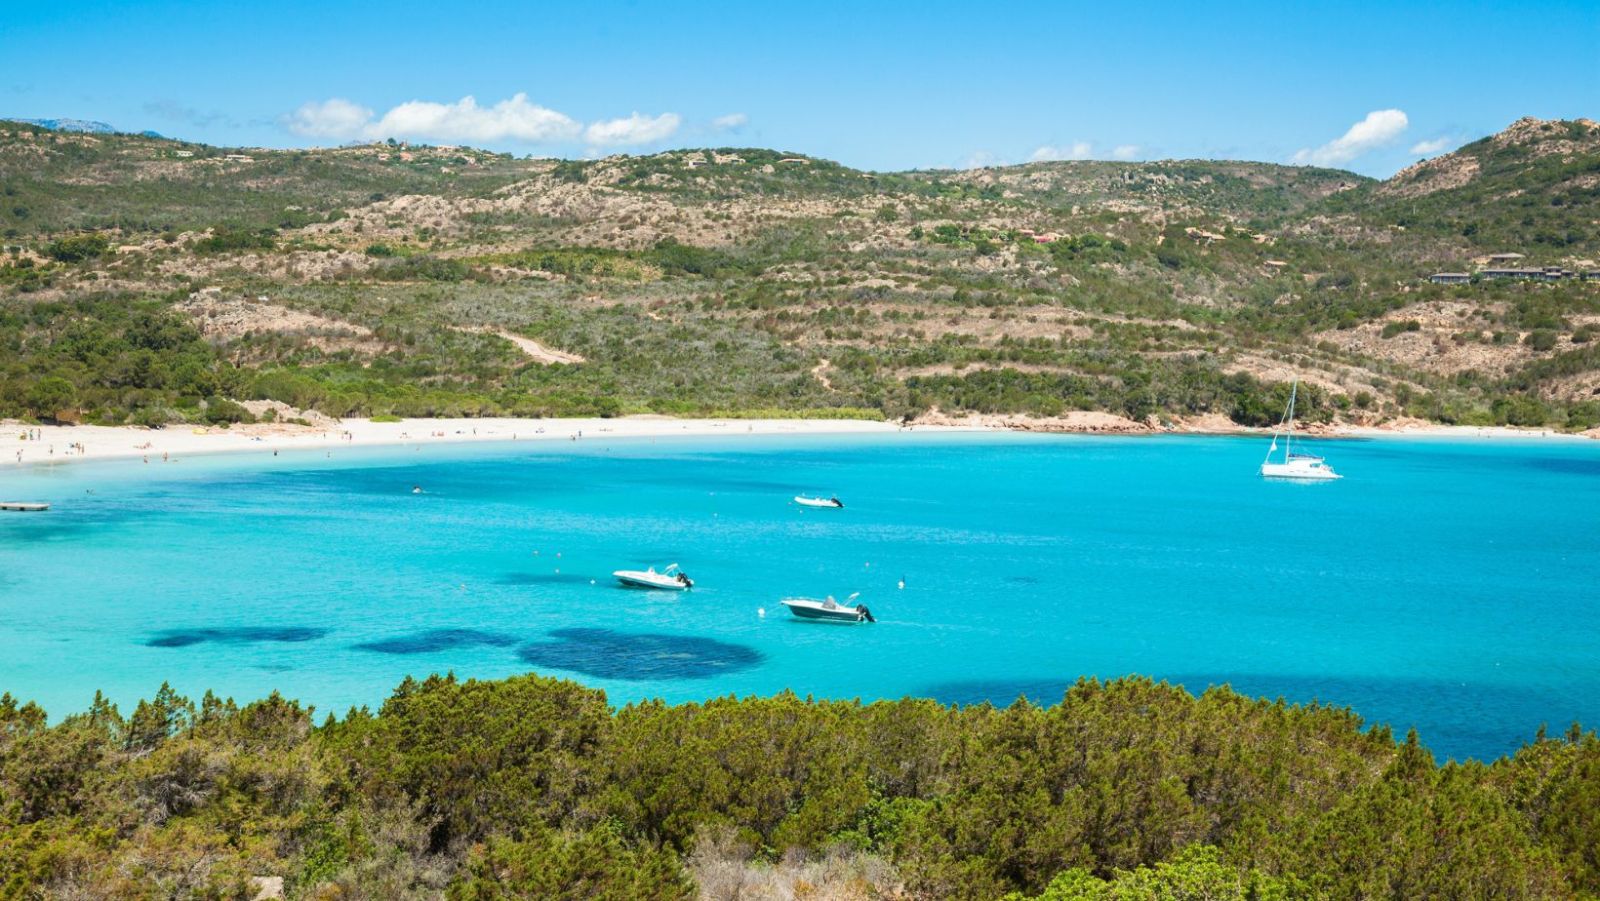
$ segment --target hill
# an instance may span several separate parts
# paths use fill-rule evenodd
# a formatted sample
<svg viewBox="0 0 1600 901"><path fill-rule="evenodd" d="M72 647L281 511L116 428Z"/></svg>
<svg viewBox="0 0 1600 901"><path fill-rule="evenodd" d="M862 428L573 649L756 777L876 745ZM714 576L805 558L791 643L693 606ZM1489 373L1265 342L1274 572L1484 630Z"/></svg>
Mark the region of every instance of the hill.
<svg viewBox="0 0 1600 901"><path fill-rule="evenodd" d="M1484 268L1496 251L1577 273L1600 268L1600 132L1592 123L1520 121L1504 132L1378 182L1342 171L1235 161L1063 162L960 171L866 172L802 154L755 148L712 148L586 161L524 160L467 148L377 144L314 151L222 148L134 135L69 133L16 123L0 124L0 347L0 415L159 423L249 419L240 402L271 399L332 414L769 414L901 417L974 413L1047 419L1080 410L1107 411L1141 426L1274 421L1292 376L1304 380L1308 418L1371 424L1401 417L1583 429L1600 426L1600 281L1488 280L1431 285L1428 274ZM528 341L584 360L557 364L526 352Z"/></svg>
<svg viewBox="0 0 1600 901"><path fill-rule="evenodd" d="M117 131L114 127L104 122L68 118L19 118L2 120L36 126L47 130L69 132L98 133L113 133Z"/></svg>
<svg viewBox="0 0 1600 901"><path fill-rule="evenodd" d="M1434 236L1467 254L1493 252L1509 247L1519 247L1554 260L1569 256L1591 258L1600 255L1600 228L1596 228L1596 207L1600 197L1600 125L1588 120L1545 121L1525 117L1498 134L1475 141L1451 153L1417 163L1387 181L1342 199L1344 207L1367 219Z"/></svg>

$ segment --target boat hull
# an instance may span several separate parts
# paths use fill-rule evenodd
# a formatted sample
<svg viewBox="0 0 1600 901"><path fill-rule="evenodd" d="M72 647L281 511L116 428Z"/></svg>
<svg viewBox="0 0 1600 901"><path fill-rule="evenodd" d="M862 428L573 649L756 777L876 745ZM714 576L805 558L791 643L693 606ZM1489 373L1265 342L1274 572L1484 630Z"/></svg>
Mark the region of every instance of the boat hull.
<svg viewBox="0 0 1600 901"><path fill-rule="evenodd" d="M1261 465L1260 475L1265 478L1305 481L1327 481L1336 480L1342 477L1326 466L1318 467L1304 466L1289 464L1274 464L1270 463Z"/></svg>
<svg viewBox="0 0 1600 901"><path fill-rule="evenodd" d="M827 608L818 603L812 603L783 601L783 603L796 618L809 621L845 624L856 624L870 621L870 614L866 613L863 608L842 606Z"/></svg>
<svg viewBox="0 0 1600 901"><path fill-rule="evenodd" d="M670 578L662 579L659 574L652 575L616 572L614 576L622 586L637 588L672 591L682 591L686 590L691 586Z"/></svg>
<svg viewBox="0 0 1600 901"><path fill-rule="evenodd" d="M49 503L27 502L0 502L0 510L18 512L42 512L49 509Z"/></svg>
<svg viewBox="0 0 1600 901"><path fill-rule="evenodd" d="M841 509L844 505L835 501L828 499L824 499L800 497L795 497L794 502L802 506L816 508L837 509Z"/></svg>

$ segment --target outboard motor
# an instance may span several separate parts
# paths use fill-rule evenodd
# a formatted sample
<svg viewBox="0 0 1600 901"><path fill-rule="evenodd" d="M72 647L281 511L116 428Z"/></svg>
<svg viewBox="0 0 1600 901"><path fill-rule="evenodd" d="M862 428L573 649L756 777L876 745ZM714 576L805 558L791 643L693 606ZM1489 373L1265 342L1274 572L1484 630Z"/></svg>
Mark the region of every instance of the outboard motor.
<svg viewBox="0 0 1600 901"><path fill-rule="evenodd" d="M858 612L863 620L870 623L875 623L876 621L868 608L864 605L858 605Z"/></svg>
<svg viewBox="0 0 1600 901"><path fill-rule="evenodd" d="M684 573L680 571L677 574L677 578L680 583L686 587L692 587L694 582Z"/></svg>

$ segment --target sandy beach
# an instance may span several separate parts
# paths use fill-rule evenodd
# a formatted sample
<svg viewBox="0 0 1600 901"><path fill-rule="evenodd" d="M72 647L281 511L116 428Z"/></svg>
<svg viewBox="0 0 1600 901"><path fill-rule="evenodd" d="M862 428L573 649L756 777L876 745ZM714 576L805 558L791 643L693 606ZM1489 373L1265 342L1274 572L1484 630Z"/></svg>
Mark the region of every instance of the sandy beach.
<svg viewBox="0 0 1600 901"><path fill-rule="evenodd" d="M1112 413L1097 411L1075 411L1052 417L1038 417L1022 414L946 414L935 411L916 420L917 427L929 427L1057 433L1136 436L1147 435L1268 435L1275 428L1242 426L1219 414L1192 417L1165 424L1151 421L1137 421ZM1375 425L1346 423L1296 423L1296 435L1312 438L1392 438L1487 439L1583 441L1600 438L1600 428L1578 433L1562 432L1550 429L1528 429L1498 426L1462 426L1433 423L1416 419L1397 419Z"/></svg>
<svg viewBox="0 0 1600 901"><path fill-rule="evenodd" d="M411 419L388 423L354 418L311 427L273 423L237 425L230 428L179 426L156 429L126 426L36 426L12 420L0 422L0 466L56 464L87 460L139 458L157 462L187 455L235 452L333 449L385 445L540 440L806 434L885 434L904 430L900 423L860 420L798 419L681 419L651 415L602 419L527 419L505 418ZM1223 422L1199 421L1168 428L1153 427L1104 413L1080 413L1054 419L996 416L946 417L914 424L917 431L1020 431L1115 435L1192 434L1262 434L1270 430L1250 429ZM1499 427L1450 426L1417 422L1401 422L1379 427L1340 425L1313 427L1304 431L1307 436L1325 438L1419 437L1460 439L1589 440L1600 436L1595 432L1577 434Z"/></svg>
<svg viewBox="0 0 1600 901"><path fill-rule="evenodd" d="M540 440L586 441L595 439L738 435L826 434L867 434L900 432L900 424L861 420L739 419L679 419L667 417L640 416L603 419L527 419L503 418L419 419L385 422L351 418L313 427L262 423L229 427L171 426L161 429L121 426L30 425L12 420L0 422L0 465L16 466L127 458L160 462L186 455L262 451L316 450L387 445ZM961 427L937 427L956 431Z"/></svg>

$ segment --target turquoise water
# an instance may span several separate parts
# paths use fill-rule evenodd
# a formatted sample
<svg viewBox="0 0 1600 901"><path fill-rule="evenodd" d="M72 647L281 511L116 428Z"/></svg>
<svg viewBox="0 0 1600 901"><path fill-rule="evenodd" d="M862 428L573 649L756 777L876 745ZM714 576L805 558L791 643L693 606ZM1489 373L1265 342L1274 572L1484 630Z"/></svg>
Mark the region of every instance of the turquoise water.
<svg viewBox="0 0 1600 901"><path fill-rule="evenodd" d="M1262 482L1255 474L1263 443L1239 438L911 434L866 437L610 440L191 457L169 464L93 463L0 472L0 496L53 501L48 514L0 513L0 689L40 701L57 716L84 708L98 688L126 707L167 680L195 697L208 688L245 700L276 689L332 712L381 702L406 673L495 677L535 670L603 687L615 703L657 695L673 701L791 689L820 697L932 696L951 701L1053 699L1079 675L1152 674L1198 690L1225 681L1248 693L1351 705L1370 721L1415 727L1441 756L1497 757L1532 737L1539 725L1600 724L1600 443L1322 441L1343 482L1318 485ZM861 593L881 622L859 628L793 622L777 603L783 596ZM610 571L679 562L698 584L685 596L616 588ZM807 491L838 493L846 510L801 510L789 498Z"/></svg>

